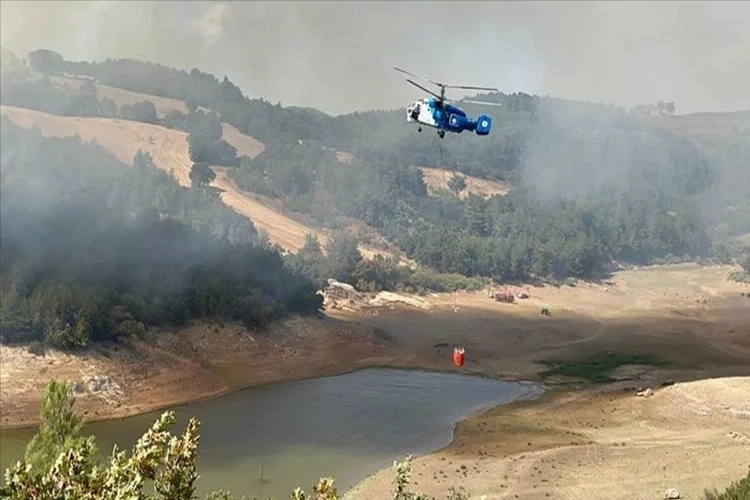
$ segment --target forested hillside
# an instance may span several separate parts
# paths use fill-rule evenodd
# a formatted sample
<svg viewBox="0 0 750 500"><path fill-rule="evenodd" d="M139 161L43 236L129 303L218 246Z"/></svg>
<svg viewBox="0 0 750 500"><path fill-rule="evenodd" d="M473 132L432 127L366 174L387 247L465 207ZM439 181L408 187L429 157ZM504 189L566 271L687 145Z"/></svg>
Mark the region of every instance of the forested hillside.
<svg viewBox="0 0 750 500"><path fill-rule="evenodd" d="M494 115L493 134L484 138L469 134L449 135L441 143L434 134L419 134L404 122L403 110L361 112L334 117L310 109L288 108L244 96L233 83L195 69L186 72L147 62L109 59L98 63L68 61L52 51L32 51L25 71L55 75L72 74L91 78L101 84L184 101L189 113L174 111L160 118L148 103L114 111L119 116L189 131L192 160L204 171L209 164L233 166L234 178L242 189L280 199L291 209L312 215L317 221L334 227L343 216L369 223L418 262L440 272L511 279L589 277L615 261L640 264L676 259L729 258L732 239L750 230L750 171L748 167L749 127L701 142L674 131L662 120L677 120L681 117L644 118L616 107L518 94L491 94L480 98L504 103ZM49 110L64 114L112 115L112 105L96 98L94 83L85 84L76 92L62 90L43 77L32 84L20 75L3 90L3 103ZM459 175L450 184L454 192L428 196L422 172L413 165L445 167L463 173L513 182L508 195L488 198L455 196L464 188ZM267 144L257 158L237 158L235 150L221 139L221 122L226 122ZM332 150L350 151L356 157L350 164L338 161ZM480 111L468 104L471 115Z"/></svg>
<svg viewBox="0 0 750 500"><path fill-rule="evenodd" d="M0 319L4 341L42 340L61 347L85 346L88 342L138 334L149 326L182 324L194 317L220 317L240 321L250 327L259 327L288 313L313 313L321 309L322 301L312 281L285 266L280 254L259 241L252 223L222 204L211 190L181 188L171 176L154 168L148 155L137 154L132 168L122 163L102 148L73 139L49 139L17 126L3 117L0 156L2 237L0 244L2 275Z"/></svg>

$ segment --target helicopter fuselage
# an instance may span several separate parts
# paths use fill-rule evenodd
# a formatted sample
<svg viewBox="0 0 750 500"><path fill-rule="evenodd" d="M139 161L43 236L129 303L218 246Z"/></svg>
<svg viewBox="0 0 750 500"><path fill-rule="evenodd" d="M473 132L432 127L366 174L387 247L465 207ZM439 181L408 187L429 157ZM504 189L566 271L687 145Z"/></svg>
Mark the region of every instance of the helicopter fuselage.
<svg viewBox="0 0 750 500"><path fill-rule="evenodd" d="M420 132L423 125L438 129L440 137L444 137L445 131L456 133L460 133L466 130L477 133L477 135L488 135L491 129L492 119L486 115L481 115L475 120L468 117L464 110L456 106L429 97L411 103L406 109L407 122L417 124Z"/></svg>

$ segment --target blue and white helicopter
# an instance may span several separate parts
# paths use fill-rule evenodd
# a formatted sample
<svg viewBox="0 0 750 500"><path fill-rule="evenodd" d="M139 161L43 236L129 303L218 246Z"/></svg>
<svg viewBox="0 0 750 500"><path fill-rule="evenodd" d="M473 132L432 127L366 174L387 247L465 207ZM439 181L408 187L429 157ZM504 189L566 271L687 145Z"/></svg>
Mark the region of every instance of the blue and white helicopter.
<svg viewBox="0 0 750 500"><path fill-rule="evenodd" d="M437 129L438 135L441 139L445 137L445 132L461 133L465 130L472 131L481 136L486 136L491 132L492 118L485 114L479 115L475 121L468 116L464 110L449 103L445 96L445 88L492 91L499 92L498 88L454 85L445 84L424 78L399 68L393 67L398 71L440 87L441 91L439 95L408 78L406 81L433 96L415 101L407 107L407 122L416 123L418 132L422 131L423 125ZM462 102L493 106L501 106L500 103L485 102L464 99L454 102Z"/></svg>

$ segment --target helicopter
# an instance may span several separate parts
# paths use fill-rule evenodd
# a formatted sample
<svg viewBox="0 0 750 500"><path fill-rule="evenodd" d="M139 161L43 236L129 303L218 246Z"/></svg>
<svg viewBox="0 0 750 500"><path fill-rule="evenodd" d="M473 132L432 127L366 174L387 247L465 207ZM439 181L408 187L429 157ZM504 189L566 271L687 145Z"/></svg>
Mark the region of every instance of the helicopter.
<svg viewBox="0 0 750 500"><path fill-rule="evenodd" d="M452 85L437 82L414 74L400 68L393 67L398 71L436 86L440 88L440 95L407 78L406 81L433 96L412 102L406 109L407 122L417 124L417 131L421 132L424 125L437 129L438 136L443 140L446 131L459 134L465 130L472 131L481 136L486 136L491 132L492 118L485 114L479 115L476 120L469 117L463 109L449 103L445 96L445 88L452 88L474 90L481 90L499 92L498 88L472 86ZM491 106L501 106L500 102L496 103L464 99L454 102L463 102Z"/></svg>

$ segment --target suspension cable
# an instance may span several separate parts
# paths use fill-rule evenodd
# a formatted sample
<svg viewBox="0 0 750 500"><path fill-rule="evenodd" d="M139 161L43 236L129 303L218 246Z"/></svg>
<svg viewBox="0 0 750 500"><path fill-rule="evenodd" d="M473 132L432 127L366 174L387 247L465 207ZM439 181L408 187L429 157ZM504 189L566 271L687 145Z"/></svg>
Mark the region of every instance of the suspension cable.
<svg viewBox="0 0 750 500"><path fill-rule="evenodd" d="M447 185L446 174L446 170L444 160L442 144L442 140L438 139L439 150L440 154L440 167L439 167L442 171L444 183Z"/></svg>

